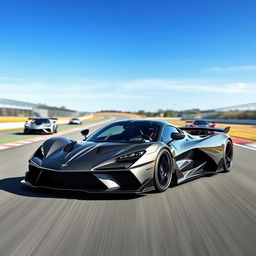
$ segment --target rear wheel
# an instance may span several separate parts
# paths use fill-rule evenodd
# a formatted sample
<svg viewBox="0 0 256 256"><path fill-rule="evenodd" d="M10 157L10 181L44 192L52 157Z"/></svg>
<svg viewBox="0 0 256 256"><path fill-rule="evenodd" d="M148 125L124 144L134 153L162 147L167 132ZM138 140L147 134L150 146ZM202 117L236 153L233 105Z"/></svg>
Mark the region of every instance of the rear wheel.
<svg viewBox="0 0 256 256"><path fill-rule="evenodd" d="M233 145L231 141L232 140L228 140L226 143L224 151L224 155L223 159L224 161L223 168L223 172L230 172L232 167L233 161Z"/></svg>
<svg viewBox="0 0 256 256"><path fill-rule="evenodd" d="M156 165L154 174L154 178L155 188L157 192L162 192L166 190L167 190L170 185L172 177L172 169L173 169L171 156L168 150L164 149L159 153L159 154L156 161Z"/></svg>

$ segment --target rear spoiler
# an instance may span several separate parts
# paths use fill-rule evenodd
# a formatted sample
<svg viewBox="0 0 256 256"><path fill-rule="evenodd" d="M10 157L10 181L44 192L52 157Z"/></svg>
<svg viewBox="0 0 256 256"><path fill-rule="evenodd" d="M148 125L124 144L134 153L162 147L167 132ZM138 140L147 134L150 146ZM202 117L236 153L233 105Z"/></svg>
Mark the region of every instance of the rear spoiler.
<svg viewBox="0 0 256 256"><path fill-rule="evenodd" d="M39 119L43 117L29 117L28 120L35 120L35 119ZM48 119L52 119L52 120L58 120L58 118L55 117L48 118ZM43 118L44 118L44 117ZM47 118L46 119L47 119Z"/></svg>
<svg viewBox="0 0 256 256"><path fill-rule="evenodd" d="M179 127L179 129L187 131L203 131L208 132L206 131L219 132L228 133L230 129L230 127L223 128L207 127Z"/></svg>

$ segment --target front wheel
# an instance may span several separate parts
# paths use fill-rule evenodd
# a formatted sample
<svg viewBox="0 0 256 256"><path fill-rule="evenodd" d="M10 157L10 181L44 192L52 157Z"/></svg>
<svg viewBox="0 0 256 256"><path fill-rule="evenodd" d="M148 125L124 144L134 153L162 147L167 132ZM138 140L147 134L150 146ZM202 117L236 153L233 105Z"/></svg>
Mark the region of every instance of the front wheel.
<svg viewBox="0 0 256 256"><path fill-rule="evenodd" d="M162 192L166 190L167 190L170 185L172 178L173 167L172 163L172 159L170 154L168 150L167 149L163 149L159 154L156 161L156 165L154 174L154 178L155 188L157 192Z"/></svg>
<svg viewBox="0 0 256 256"><path fill-rule="evenodd" d="M233 161L233 144L231 140L227 140L224 150L224 154L223 159L224 160L223 167L223 172L230 172L232 167Z"/></svg>

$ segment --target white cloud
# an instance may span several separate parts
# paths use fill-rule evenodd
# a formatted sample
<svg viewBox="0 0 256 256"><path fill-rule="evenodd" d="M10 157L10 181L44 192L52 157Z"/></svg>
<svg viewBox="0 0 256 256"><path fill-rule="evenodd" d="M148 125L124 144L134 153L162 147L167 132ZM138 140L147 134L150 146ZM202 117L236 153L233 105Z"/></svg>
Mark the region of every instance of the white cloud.
<svg viewBox="0 0 256 256"><path fill-rule="evenodd" d="M23 78L11 77L5 76L0 76L0 82L1 80L4 81L23 81L27 79Z"/></svg>
<svg viewBox="0 0 256 256"><path fill-rule="evenodd" d="M256 83L236 82L231 82L211 80L189 79L170 79L148 78L142 79L122 81L90 81L70 82L61 84L38 83L19 81L14 81L11 83L7 81L0 83L1 98L7 98L36 103L45 103L49 105L58 106L64 105L69 108L94 110L105 109L123 109L127 110L146 109L163 107L167 108L172 107L177 105L180 109L189 108L200 103L202 108L212 108L218 98L226 102L227 100L234 104L234 98L238 103L251 101L256 95Z"/></svg>
<svg viewBox="0 0 256 256"><path fill-rule="evenodd" d="M240 93L247 94L245 93L256 94L256 83L236 82L233 83L219 82L208 80L185 79L181 80L163 79L153 79L145 79L131 80L120 82L101 81L82 84L73 84L71 83L54 85L56 84L36 83L16 83L14 84L0 83L0 88L2 97L5 97L13 95L25 95L29 96L34 95L35 99L46 98L79 98L77 99L88 98L93 99L106 97L117 98L150 98L154 97L154 94L164 94L171 91L204 93L205 92L235 94Z"/></svg>
<svg viewBox="0 0 256 256"><path fill-rule="evenodd" d="M213 67L206 70L213 71L256 71L256 66L231 66L229 67Z"/></svg>
<svg viewBox="0 0 256 256"><path fill-rule="evenodd" d="M167 91L173 91L192 92L196 92L200 93L204 92L225 93L231 94L244 93L256 93L256 83L246 83L242 82L232 83L216 83L212 81L200 80L179 80L157 79L143 79L139 80L133 80L122 83L119 85L126 90L146 90L153 91L151 90L160 91L158 90Z"/></svg>

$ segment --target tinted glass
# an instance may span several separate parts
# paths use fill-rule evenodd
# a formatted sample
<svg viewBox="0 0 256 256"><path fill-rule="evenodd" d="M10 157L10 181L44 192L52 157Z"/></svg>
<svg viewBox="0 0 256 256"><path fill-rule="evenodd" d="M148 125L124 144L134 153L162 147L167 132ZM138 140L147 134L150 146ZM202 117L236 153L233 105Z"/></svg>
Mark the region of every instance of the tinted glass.
<svg viewBox="0 0 256 256"><path fill-rule="evenodd" d="M208 125L208 122L207 121L203 121L199 120L201 121L195 121L194 124L199 125Z"/></svg>
<svg viewBox="0 0 256 256"><path fill-rule="evenodd" d="M31 121L37 125L39 125L45 123L50 123L49 119L36 119Z"/></svg>
<svg viewBox="0 0 256 256"><path fill-rule="evenodd" d="M165 142L167 142L171 141L171 133L175 133L180 132L174 127L170 126L166 126L163 131L162 133L161 140Z"/></svg>
<svg viewBox="0 0 256 256"><path fill-rule="evenodd" d="M156 141L159 131L159 126L155 124L146 123L141 122L133 123L119 122L121 123L117 123L111 124L101 129L87 139L89 141L102 142L106 141L121 142L147 142Z"/></svg>

